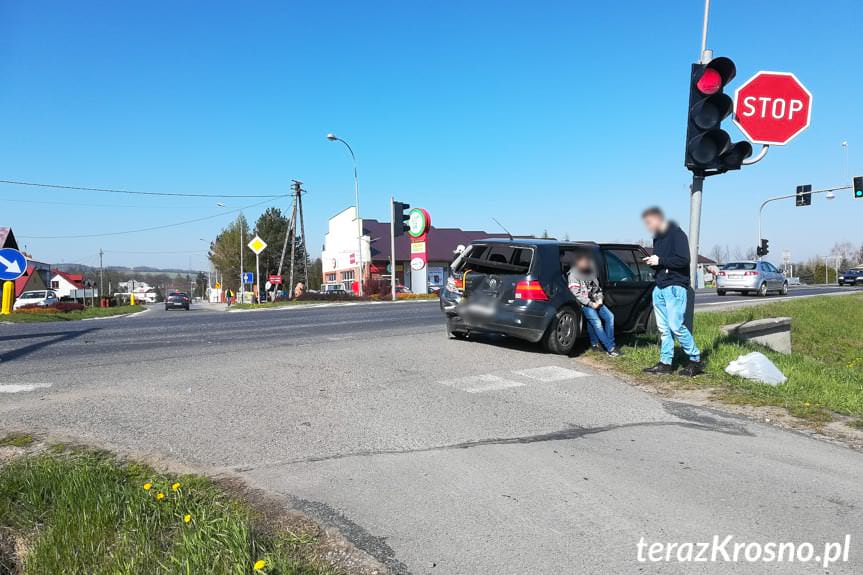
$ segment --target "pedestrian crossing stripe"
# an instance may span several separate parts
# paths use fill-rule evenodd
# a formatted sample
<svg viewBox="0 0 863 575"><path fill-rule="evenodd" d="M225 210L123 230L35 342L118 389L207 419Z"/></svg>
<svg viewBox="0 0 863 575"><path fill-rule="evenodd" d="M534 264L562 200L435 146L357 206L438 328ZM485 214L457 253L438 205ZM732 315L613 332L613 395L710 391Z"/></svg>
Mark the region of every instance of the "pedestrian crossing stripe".
<svg viewBox="0 0 863 575"><path fill-rule="evenodd" d="M441 381L437 383L469 393L479 393L509 389L526 386L525 382L494 374L482 374ZM590 376L590 374L557 366L545 366L541 367L513 371L511 374L534 382L551 383L571 380Z"/></svg>

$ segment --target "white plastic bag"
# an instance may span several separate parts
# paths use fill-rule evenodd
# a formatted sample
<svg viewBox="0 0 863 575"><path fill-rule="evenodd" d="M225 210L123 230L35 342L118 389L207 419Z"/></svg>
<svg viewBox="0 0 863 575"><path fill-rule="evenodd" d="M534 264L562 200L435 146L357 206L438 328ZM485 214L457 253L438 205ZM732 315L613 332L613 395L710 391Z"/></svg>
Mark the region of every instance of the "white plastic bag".
<svg viewBox="0 0 863 575"><path fill-rule="evenodd" d="M736 360L732 361L725 369L726 373L775 386L785 383L787 378L766 356L759 352L753 352L748 354L739 356Z"/></svg>

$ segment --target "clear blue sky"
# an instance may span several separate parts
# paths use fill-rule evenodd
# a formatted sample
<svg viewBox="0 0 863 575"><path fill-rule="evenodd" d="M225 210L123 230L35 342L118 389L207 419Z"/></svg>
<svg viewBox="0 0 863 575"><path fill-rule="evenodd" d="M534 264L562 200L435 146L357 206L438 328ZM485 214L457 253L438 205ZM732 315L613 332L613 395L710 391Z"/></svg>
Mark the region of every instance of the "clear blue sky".
<svg viewBox="0 0 863 575"><path fill-rule="evenodd" d="M385 220L390 196L429 209L435 225L494 230L493 215L516 233L569 234L573 239L636 240L644 237L638 217L643 206L658 203L687 227L689 174L682 166L689 66L697 58L703 3L699 0L655 2L395 1L218 2L0 1L0 178L149 191L242 194L287 193L292 177L306 182L306 228L314 254L319 252L328 217L353 202L352 173L347 150L324 139L330 130L350 141L359 157L362 214ZM753 245L757 204L766 196L793 192L795 184L832 185L846 181L841 141L849 141L850 172L863 174L863 128L860 26L863 6L859 0L714 1L708 46L738 64L738 85L759 69L795 72L815 96L811 128L785 148L774 148L762 163L706 182L701 251L715 244ZM144 198L1 185L0 225L11 225L37 259L95 264L100 246L110 264L205 267L205 245L234 215L160 231L96 239L31 239L36 236L113 232L213 215L257 200L223 200L230 208L216 208L216 200ZM836 240L863 241L863 203L844 191L831 203L817 196L809 208L793 208L793 202L768 208L764 227L776 260L786 248L798 259L827 252ZM245 211L253 222L261 207Z"/></svg>

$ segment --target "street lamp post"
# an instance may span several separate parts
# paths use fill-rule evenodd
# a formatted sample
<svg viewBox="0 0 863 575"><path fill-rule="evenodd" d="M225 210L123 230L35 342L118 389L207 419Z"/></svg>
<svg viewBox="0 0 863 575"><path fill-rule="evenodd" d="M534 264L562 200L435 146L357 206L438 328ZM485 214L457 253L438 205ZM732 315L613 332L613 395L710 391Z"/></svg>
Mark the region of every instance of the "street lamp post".
<svg viewBox="0 0 863 575"><path fill-rule="evenodd" d="M359 205L358 182L358 176L356 156L350 145L344 140L331 133L326 135L329 141L338 141L345 145L351 156L353 163L355 191L355 216L357 220L357 231L358 235L357 240L358 251L357 253L358 275L357 279L358 283L358 295L363 297L364 293L363 285L364 277L363 270L362 229L362 222L360 216Z"/></svg>

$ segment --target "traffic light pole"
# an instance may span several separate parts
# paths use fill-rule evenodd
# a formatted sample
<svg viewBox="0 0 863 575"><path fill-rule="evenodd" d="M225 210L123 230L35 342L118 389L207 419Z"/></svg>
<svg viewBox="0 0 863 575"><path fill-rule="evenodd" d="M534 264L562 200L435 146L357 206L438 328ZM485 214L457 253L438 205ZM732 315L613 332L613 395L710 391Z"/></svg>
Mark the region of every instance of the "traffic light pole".
<svg viewBox="0 0 863 575"><path fill-rule="evenodd" d="M690 281L693 289L697 289L697 269L699 249L700 223L701 216L704 175L693 173L693 177L691 186L690 207L689 242L690 266Z"/></svg>
<svg viewBox="0 0 863 575"><path fill-rule="evenodd" d="M391 246L390 267L391 283L391 295L392 301L396 301L396 288L397 284L396 273L396 256L395 233L395 202L394 197L391 197L391 204L390 208L391 218L391 228L390 232Z"/></svg>
<svg viewBox="0 0 863 575"><path fill-rule="evenodd" d="M762 238L762 214L765 207L768 203L786 199L797 198L797 193L793 194L771 197L764 201L760 206L758 211L757 226L757 235L756 246L760 245ZM842 186L807 192L809 194L814 194L829 193L841 190L850 189L852 186ZM758 258L760 261L761 257Z"/></svg>

